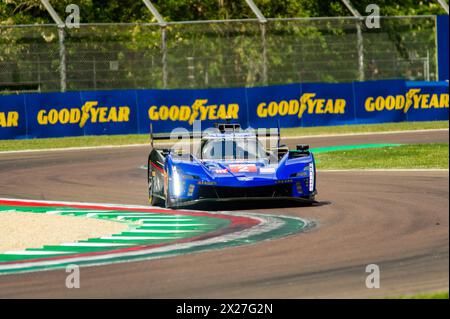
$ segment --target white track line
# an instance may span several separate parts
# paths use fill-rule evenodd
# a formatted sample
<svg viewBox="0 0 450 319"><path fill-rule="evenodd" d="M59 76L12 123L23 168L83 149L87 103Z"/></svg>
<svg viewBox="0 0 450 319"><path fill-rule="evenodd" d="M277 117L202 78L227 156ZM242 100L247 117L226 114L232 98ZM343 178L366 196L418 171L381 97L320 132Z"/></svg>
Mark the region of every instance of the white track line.
<svg viewBox="0 0 450 319"><path fill-rule="evenodd" d="M52 215L64 213L83 213L86 211L84 210L53 210L51 211L47 211L46 214ZM106 212L108 211L102 210L90 210L88 211L99 212Z"/></svg>
<svg viewBox="0 0 450 319"><path fill-rule="evenodd" d="M258 217L252 216L252 218L260 220L260 224L248 229L225 235L189 243L175 244L162 247L145 249L138 251L121 252L117 253L111 252L111 254L86 257L76 257L68 258L63 261L66 263L75 263L89 260L93 263L88 266L95 266L109 263L103 261L113 258L138 256L153 253L159 253L175 251L181 251L185 249L189 249L195 247L208 245L241 239L273 230L279 228L283 223L283 222L276 220L269 215L262 217ZM0 270L7 270L22 269L28 267L59 265L62 261L51 260L49 261L43 261L35 262L31 261L21 264L0 265ZM240 216L250 216L242 213L240 214L233 214ZM141 260L151 259L151 257L143 257ZM295 218L301 220L308 223L305 219Z"/></svg>
<svg viewBox="0 0 450 319"><path fill-rule="evenodd" d="M90 217L96 217L94 216L103 217L122 217L119 219L128 218L164 218L169 220L174 219L180 218L179 215L171 215L155 213L148 212L148 213L145 212L138 214L131 212L125 216L126 212L116 212L114 213L89 213L85 216ZM153 208L151 207L149 206L149 208Z"/></svg>
<svg viewBox="0 0 450 319"><path fill-rule="evenodd" d="M193 229L187 230L182 230L176 229L172 230L168 229L130 229L133 231L140 231L146 233L163 234L182 233L196 233L199 231L197 230L191 230ZM129 231L126 231L123 233L127 233Z"/></svg>
<svg viewBox="0 0 450 319"><path fill-rule="evenodd" d="M121 215L117 216L116 220L121 220L129 218L138 218L141 220L156 220L173 222L182 221L188 221L193 219L188 219L178 218L170 216L159 216L154 218L148 217L150 215L135 215L129 214L131 215Z"/></svg>
<svg viewBox="0 0 450 319"><path fill-rule="evenodd" d="M325 172L323 173L334 172L449 172L449 169L334 169L336 170L331 169L329 170L318 170L318 173Z"/></svg>
<svg viewBox="0 0 450 319"><path fill-rule="evenodd" d="M146 221L153 222L166 222L170 223L175 222L180 222L191 221L194 219L187 219L189 218L183 219L174 219L156 218L145 218Z"/></svg>
<svg viewBox="0 0 450 319"><path fill-rule="evenodd" d="M137 233L177 233L193 233L198 232L200 231L194 230L162 230L144 229L132 229L124 232Z"/></svg>
<svg viewBox="0 0 450 319"><path fill-rule="evenodd" d="M402 130L392 131L370 132L351 133L347 133L325 134L311 135L297 136L290 136L282 137L282 140L287 139L307 139L312 138L335 137L357 136L378 135L401 134L415 133L438 132L450 131L449 130L449 128L445 128L441 129L432 129L410 130Z"/></svg>
<svg viewBox="0 0 450 319"><path fill-rule="evenodd" d="M64 243L59 245L59 246L78 247L107 247L112 246L110 247L117 246L128 246L131 244L119 243L93 243L95 242L89 243L83 243L78 242L74 243Z"/></svg>
<svg viewBox="0 0 450 319"><path fill-rule="evenodd" d="M22 150L8 151L0 151L0 155L3 154L29 153L46 152L55 152L59 151L63 152L68 151L84 151L104 149L129 148L136 147L141 147L150 146L150 143L146 144L136 144L114 145L93 146L77 147L57 148L35 149Z"/></svg>
<svg viewBox="0 0 450 319"><path fill-rule="evenodd" d="M146 223L144 220L143 225L143 226L148 227L153 227L157 226L158 227L181 227L198 226L207 226L207 224L170 224L152 223Z"/></svg>
<svg viewBox="0 0 450 319"><path fill-rule="evenodd" d="M177 239L181 237L173 236L169 236L171 237L165 236L167 237L153 236L155 237L149 236L116 236L118 237L112 236L103 236L105 237L100 237L100 239L109 240L140 240L159 239Z"/></svg>
<svg viewBox="0 0 450 319"><path fill-rule="evenodd" d="M411 130L388 131L380 132L370 132L350 133L322 134L312 135L294 136L290 136L282 137L283 140L302 139L310 139L328 137L335 137L356 136L375 135L398 134L416 133L449 131L448 127L441 129L433 129ZM24 150L8 151L0 151L0 155L5 154L29 153L44 152L59 152L72 151L95 150L107 149L126 148L141 147L150 146L150 143L146 144L136 144L114 145L110 145L87 147L77 147L59 148L37 149ZM165 145L172 144L170 143L157 143L155 144Z"/></svg>
<svg viewBox="0 0 450 319"><path fill-rule="evenodd" d="M3 254L10 255L49 255L68 254L72 253L74 252L69 252L51 251L30 251L25 250L21 251L8 251L3 253Z"/></svg>
<svg viewBox="0 0 450 319"><path fill-rule="evenodd" d="M37 203L48 204L68 205L70 209L70 205L94 206L97 208L102 208L114 210L114 208L118 208L143 209L157 209L158 211L162 211L173 212L173 210L168 209L155 206L150 206L126 204L108 204L102 203L80 202L72 202L62 201L54 200L56 201L44 200L31 200L27 199L7 198L0 198L0 201L11 202ZM186 217L182 215L165 215L165 213L143 212L137 212L140 214L148 214L148 216L155 216L160 215L164 217L169 216ZM108 214L123 215L125 212L114 212L110 213L93 213L96 214ZM85 208L79 208L83 210L85 209L89 211L95 209Z"/></svg>
<svg viewBox="0 0 450 319"><path fill-rule="evenodd" d="M23 269L27 267L38 267L56 265L63 263L75 263L83 261L91 261L90 266L106 264L107 259L123 257L141 256L142 260L152 258L142 256L146 254L164 253L171 252L175 255L185 249L190 249L195 247L204 246L247 238L247 237L256 235L276 229L282 226L284 222L268 215L263 217L242 213L228 213L229 215L242 216L258 220L260 223L248 229L220 236L192 242L171 244L166 246L161 247L144 249L136 251L116 252L112 252L105 255L93 256L69 257L63 260L35 261L31 260L25 263L15 264L0 265L0 270L4 270ZM148 208L147 206L122 205L90 204L99 207L103 207L107 208L113 206L125 208L130 207L137 208L135 207ZM10 201L40 203L59 203L57 202L23 200L17 199L0 199L6 202ZM111 240L118 240L126 238L124 237L113 237L105 238ZM301 220L307 225L307 221L299 218L289 217ZM221 214L214 212L209 212L210 215ZM140 238L150 239L153 237L145 236ZM59 202L65 204L75 204L77 203ZM165 238L159 236L154 239L160 239ZM139 238L139 237L130 236L130 238ZM167 239L172 239L175 237L170 237ZM61 254L64 252L57 252ZM160 256L155 258L162 258Z"/></svg>
<svg viewBox="0 0 450 319"><path fill-rule="evenodd" d="M268 215L262 216L258 216L242 213L229 213L230 215L243 216L259 220L259 224L254 226L249 229L244 230L225 235L187 243L179 243L161 247L145 249L137 251L117 252L111 252L110 254L95 256L91 256L71 257L64 259L63 263L75 263L85 261L89 261L93 262L88 266L92 266L111 263L107 261L112 258L129 257L136 257L141 260L152 259L151 255L145 257L142 255L169 252L179 252L185 249L190 249L195 247L204 246L242 239L276 229L282 226L284 222L279 220L273 216ZM0 265L0 270L6 270L23 269L27 267L43 267L61 264L62 260L34 261L31 260L25 263L17 264ZM299 218L289 217L301 220L307 225L309 221ZM216 213L211 212L211 216ZM162 258L160 256L152 258ZM36 202L44 202L42 201L33 201ZM142 256L141 259L137 256ZM119 261L115 260L114 263Z"/></svg>

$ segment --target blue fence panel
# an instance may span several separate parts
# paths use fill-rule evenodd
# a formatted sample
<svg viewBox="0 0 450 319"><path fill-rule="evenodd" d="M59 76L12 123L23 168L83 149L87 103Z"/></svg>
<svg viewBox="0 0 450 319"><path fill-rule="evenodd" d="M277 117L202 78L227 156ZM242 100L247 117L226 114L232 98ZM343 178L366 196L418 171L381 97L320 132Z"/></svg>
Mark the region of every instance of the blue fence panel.
<svg viewBox="0 0 450 319"><path fill-rule="evenodd" d="M405 94L411 98L410 106L408 112L406 113L408 121L424 121L445 120L449 120L449 86L448 82L406 82L407 94Z"/></svg>
<svg viewBox="0 0 450 319"><path fill-rule="evenodd" d="M211 127L218 121L224 121L227 117L246 126L247 120L245 94L245 88L238 88L234 89L214 89L192 90L187 89L181 90L137 90L137 108L139 111L139 125L141 133L148 133L151 121L154 132L169 132L176 127L191 129L195 120L200 120L203 128Z"/></svg>
<svg viewBox="0 0 450 319"><path fill-rule="evenodd" d="M7 96L0 96L0 139L19 139L27 137L27 119L25 105L25 95L9 95Z"/></svg>
<svg viewBox="0 0 450 319"><path fill-rule="evenodd" d="M255 128L262 127L277 127L277 123L279 120L283 127L289 127L302 126L302 119L299 115L300 109L299 97L301 94L301 84L293 84L289 85L285 85L265 87L261 87L247 88L246 95L248 106L247 110L248 114L248 125Z"/></svg>
<svg viewBox="0 0 450 319"><path fill-rule="evenodd" d="M355 115L353 93L353 83L332 83L324 84L302 84L302 94L299 100L301 105L304 110L302 117L303 119L303 126L325 126L334 125L353 124L355 120Z"/></svg>
<svg viewBox="0 0 450 319"><path fill-rule="evenodd" d="M449 110L448 82L407 82L403 80L387 80L349 83L297 84L250 88L235 88L192 90L125 90L11 95L0 96L0 139L9 139L96 135L148 133L151 122L155 132L169 132L177 126L191 130L194 120L201 120L202 129L210 127L216 122L229 118L245 127L276 127L278 122L284 127L340 125L364 123L378 123L407 121L448 120Z"/></svg>
<svg viewBox="0 0 450 319"><path fill-rule="evenodd" d="M103 135L126 134L138 134L138 117L140 114L137 109L136 104L136 90L123 90L121 91L98 91L80 92L80 97L83 104L81 105L82 115L86 121L83 126L85 135Z"/></svg>
<svg viewBox="0 0 450 319"><path fill-rule="evenodd" d="M26 113L19 115L27 118L27 129L29 138L41 138L67 136L80 136L84 135L83 123L81 121L82 116L80 92L68 92L66 93L45 93L25 94L25 101Z"/></svg>
<svg viewBox="0 0 450 319"><path fill-rule="evenodd" d="M407 120L403 108L405 105L405 81L401 80L387 80L385 81L379 81L357 82L354 83L354 95L356 110L356 122L362 124L367 124L389 122L398 122Z"/></svg>

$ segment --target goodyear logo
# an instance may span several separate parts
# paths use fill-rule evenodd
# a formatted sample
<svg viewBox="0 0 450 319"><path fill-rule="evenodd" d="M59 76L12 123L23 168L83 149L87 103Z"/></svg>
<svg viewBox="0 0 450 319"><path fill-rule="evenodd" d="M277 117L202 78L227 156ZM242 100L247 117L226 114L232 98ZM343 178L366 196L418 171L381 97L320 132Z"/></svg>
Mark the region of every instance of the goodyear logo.
<svg viewBox="0 0 450 319"><path fill-rule="evenodd" d="M167 105L157 106L153 105L148 110L148 116L150 120L155 121L161 120L164 121L168 120L175 121L187 121L191 126L195 120L224 120L228 118L231 119L238 119L239 105L237 104L208 104L208 99L198 99L191 105L185 105L177 106L179 105L165 106Z"/></svg>
<svg viewBox="0 0 450 319"><path fill-rule="evenodd" d="M10 111L12 112L0 112L0 126L1 128L18 127L19 115L19 113L15 111Z"/></svg>
<svg viewBox="0 0 450 319"><path fill-rule="evenodd" d="M78 124L80 128L84 127L86 123L108 123L129 122L130 108L127 106L98 107L98 101L88 101L80 108L68 108L44 110L40 110L37 116L37 120L40 125L71 124Z"/></svg>
<svg viewBox="0 0 450 319"><path fill-rule="evenodd" d="M328 99L316 98L316 93L304 93L299 99L285 100L279 101L281 102L272 101L268 103L260 103L257 107L257 115L259 118L263 118L279 116L294 115L301 119L305 112L309 114L341 114L345 113L346 101L345 99Z"/></svg>
<svg viewBox="0 0 450 319"><path fill-rule="evenodd" d="M368 112L381 111L385 110L389 111L396 110L401 110L406 114L411 108L416 109L432 109L449 108L449 93L433 94L420 94L421 89L413 88L403 95L395 95L397 96L390 95L386 97L380 96L376 97L368 97L365 101L365 110Z"/></svg>

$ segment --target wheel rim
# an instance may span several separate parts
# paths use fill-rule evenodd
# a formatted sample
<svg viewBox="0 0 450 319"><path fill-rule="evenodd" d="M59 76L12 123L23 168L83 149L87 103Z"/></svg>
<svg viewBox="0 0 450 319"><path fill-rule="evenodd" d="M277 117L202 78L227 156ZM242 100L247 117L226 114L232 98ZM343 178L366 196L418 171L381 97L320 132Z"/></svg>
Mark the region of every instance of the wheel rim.
<svg viewBox="0 0 450 319"><path fill-rule="evenodd" d="M153 199L153 178L150 178L149 183L149 201L151 202Z"/></svg>

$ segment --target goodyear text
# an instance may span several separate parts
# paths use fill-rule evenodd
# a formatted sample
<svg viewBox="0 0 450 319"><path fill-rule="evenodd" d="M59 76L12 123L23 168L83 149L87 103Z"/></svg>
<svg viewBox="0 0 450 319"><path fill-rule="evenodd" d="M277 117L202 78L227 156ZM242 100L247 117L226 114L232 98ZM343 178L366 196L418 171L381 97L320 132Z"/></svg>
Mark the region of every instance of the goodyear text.
<svg viewBox="0 0 450 319"><path fill-rule="evenodd" d="M115 107L117 106L105 107L107 106L97 107L98 103L97 101L88 101L80 108L68 108L44 110L40 110L37 115L37 120L40 125L71 124L78 124L80 128L84 127L87 122L94 123L125 122L129 122L130 110L129 106L123 106Z"/></svg>
<svg viewBox="0 0 450 319"><path fill-rule="evenodd" d="M4 128L13 127L18 127L19 115L19 113L15 111L10 111L12 112L0 112L0 127Z"/></svg>
<svg viewBox="0 0 450 319"><path fill-rule="evenodd" d="M413 88L414 89L409 89L407 93L403 95L389 95L385 97L381 96L375 97L368 97L365 101L365 109L367 112L400 110L406 113L412 108L415 109L432 109L449 108L449 93L421 94L420 95L421 89Z"/></svg>
<svg viewBox="0 0 450 319"><path fill-rule="evenodd" d="M297 115L300 119L306 111L309 114L341 114L345 113L346 99L328 99L316 98L316 93L304 93L299 99L285 100L279 101L281 102L272 101L268 103L262 102L257 107L257 114L259 118L275 117L276 116Z"/></svg>
<svg viewBox="0 0 450 319"><path fill-rule="evenodd" d="M168 106L164 105L158 106L153 105L148 110L148 116L150 120L155 121L161 120L164 121L168 120L175 121L188 121L191 126L195 120L224 120L228 118L231 119L238 119L239 104L208 104L208 99L196 99L194 103L191 106L187 105L180 105L182 106L174 105Z"/></svg>

